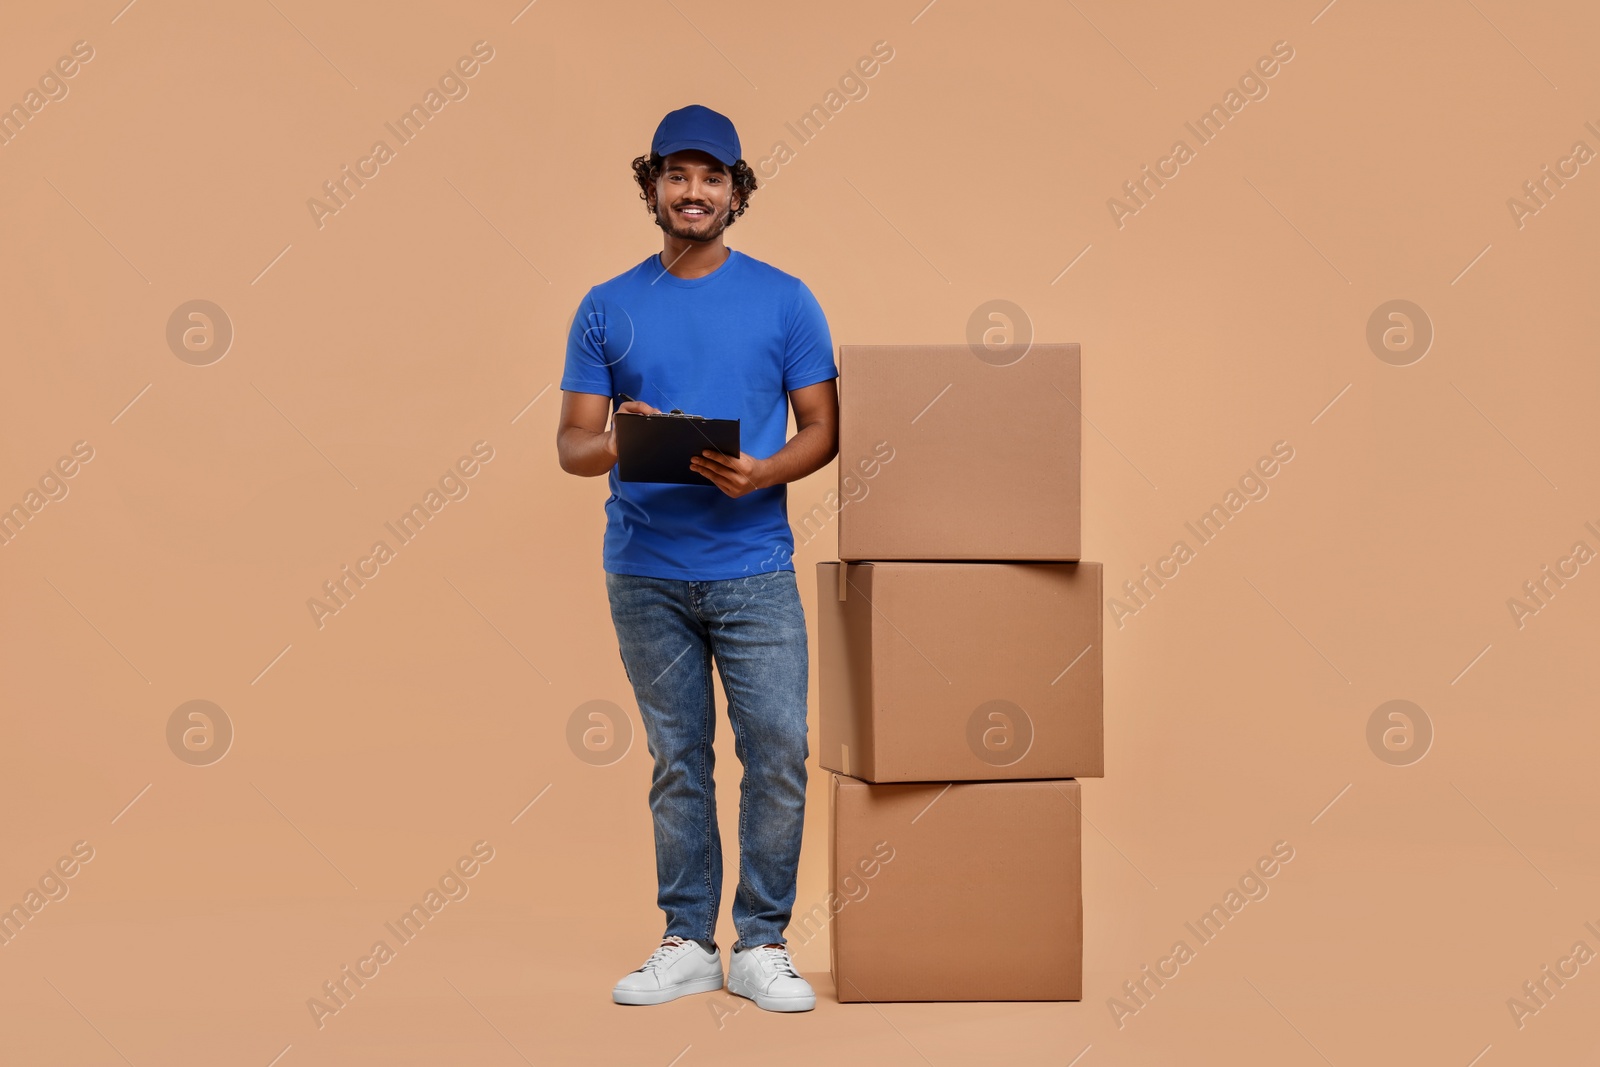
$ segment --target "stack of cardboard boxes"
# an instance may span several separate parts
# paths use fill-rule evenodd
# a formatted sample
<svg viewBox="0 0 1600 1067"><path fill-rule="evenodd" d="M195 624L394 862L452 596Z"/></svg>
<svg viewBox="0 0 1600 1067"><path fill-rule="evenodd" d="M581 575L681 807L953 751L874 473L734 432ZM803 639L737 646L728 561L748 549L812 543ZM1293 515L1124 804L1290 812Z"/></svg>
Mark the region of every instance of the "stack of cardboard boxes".
<svg viewBox="0 0 1600 1067"><path fill-rule="evenodd" d="M841 346L839 562L819 563L820 764L832 774L830 819L831 967L839 1001L1078 1000L1082 995L1082 931L1080 777L1102 777L1102 567L1080 558L1080 352L1077 344L1033 344L1022 357L993 362L966 345Z"/></svg>

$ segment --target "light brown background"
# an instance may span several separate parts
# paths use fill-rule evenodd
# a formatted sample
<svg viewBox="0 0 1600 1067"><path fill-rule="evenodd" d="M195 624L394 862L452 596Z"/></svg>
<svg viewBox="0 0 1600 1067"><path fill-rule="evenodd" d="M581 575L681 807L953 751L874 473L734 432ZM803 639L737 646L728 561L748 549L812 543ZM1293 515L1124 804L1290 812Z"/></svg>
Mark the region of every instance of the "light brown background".
<svg viewBox="0 0 1600 1067"><path fill-rule="evenodd" d="M0 555L5 611L2 901L14 902L78 839L96 855L0 957L8 1062L39 1064L817 1063L1322 1063L1553 1064L1595 1050L1600 964L1590 964L1519 1031L1505 1003L1600 920L1594 706L1600 578L1588 568L1519 631L1505 602L1600 520L1593 447L1597 176L1592 163L1520 230L1505 203L1600 121L1592 6L1476 0L1205 5L828 3L777 11L702 3L408 5L96 1L10 6L0 36L0 101L17 99L80 38L97 54L0 156L5 348L0 500L14 502L78 439L96 456ZM835 342L961 341L974 308L999 297L1024 307L1039 338L1084 345L1084 556L1105 562L1109 589L1153 561L1276 440L1292 442L1296 459L1143 613L1105 636L1107 778L1085 783L1086 996L1082 1004L837 1005L821 937L796 951L821 1000L805 1017L769 1016L718 993L650 1010L613 1007L608 988L658 936L643 737L613 766L583 764L564 740L571 710L593 698L632 706L605 606L599 551L605 483L561 474L552 447L565 333L581 293L660 247L627 169L666 110L699 101L730 114L755 159L880 39L895 57L754 199L730 243L806 280L827 310ZM480 438L496 450L470 489L319 632L304 604ZM319 1032L304 1004L480 838L496 849L470 889ZM1105 1003L1279 839L1297 855L1228 929L1120 1030ZM304 204L479 39L496 52L456 101L320 231ZM1280 39L1296 52L1269 88L1121 230L1105 204ZM217 702L238 730L228 756L208 768L180 763L163 735L173 708L197 697ZM231 352L208 368L179 362L163 339L169 314L196 297L222 305L237 330ZM1394 697L1419 703L1437 732L1427 757L1406 768L1380 762L1364 739L1371 711ZM1437 332L1424 360L1394 368L1366 347L1367 316L1395 297L1421 304ZM825 778L815 768L798 904L825 895ZM737 770L725 726L719 780L732 888ZM797 555L808 612L834 529ZM832 467L790 488L796 512L831 488Z"/></svg>

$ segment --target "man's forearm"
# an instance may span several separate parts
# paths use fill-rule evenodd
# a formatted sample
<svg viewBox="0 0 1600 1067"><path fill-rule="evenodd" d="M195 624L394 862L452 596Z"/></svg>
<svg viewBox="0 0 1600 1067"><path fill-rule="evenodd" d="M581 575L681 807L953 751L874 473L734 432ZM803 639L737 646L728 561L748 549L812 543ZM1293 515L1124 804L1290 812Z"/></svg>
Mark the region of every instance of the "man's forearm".
<svg viewBox="0 0 1600 1067"><path fill-rule="evenodd" d="M766 460L762 481L767 486L796 481L823 467L835 457L837 450L836 434L831 427L822 423L813 423L801 429L781 449Z"/></svg>
<svg viewBox="0 0 1600 1067"><path fill-rule="evenodd" d="M565 472L581 476L592 477L607 474L618 458L609 451L610 431L595 432L574 426L567 426L561 433L558 443L560 465Z"/></svg>

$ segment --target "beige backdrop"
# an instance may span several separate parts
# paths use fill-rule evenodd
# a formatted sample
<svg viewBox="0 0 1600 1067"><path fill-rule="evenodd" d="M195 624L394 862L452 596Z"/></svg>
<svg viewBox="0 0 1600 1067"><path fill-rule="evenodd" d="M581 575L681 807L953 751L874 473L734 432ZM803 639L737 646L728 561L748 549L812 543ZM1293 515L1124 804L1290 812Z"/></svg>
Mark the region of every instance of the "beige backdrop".
<svg viewBox="0 0 1600 1067"><path fill-rule="evenodd" d="M810 1064L1556 1064L1593 1050L1600 993L1594 634L1600 618L1600 484L1592 460L1600 96L1593 5L1482 0L1388 4L842 3L784 9L702 2L424 4L76 0L10 7L0 37L0 103L18 102L0 150L5 348L0 504L38 507L4 546L4 831L0 901L40 907L0 951L8 1064ZM1085 782L1086 998L1071 1004L837 1005L823 936L795 947L820 996L815 1013L782 1018L718 993L647 1010L613 1007L609 987L658 937L644 742L615 646L599 567L605 484L560 473L553 444L566 327L583 292L661 247L628 170L664 112L696 101L729 113L763 182L730 243L807 281L827 311L835 343L959 342L997 299L1038 339L1083 343L1085 558L1104 561L1109 592L1189 541L1193 557L1132 615L1106 606L1106 778ZM1280 841L1294 857L1209 945L1185 930ZM1209 545L1185 530L1281 441L1294 455ZM826 896L826 777L814 765L798 905ZM482 456L418 539L400 546L385 529L480 443ZM383 538L397 551L341 609L316 621L306 603ZM398 947L341 1009L316 1021L306 1003L384 939ZM580 760L567 725L589 700L626 707L610 752ZM441 882L456 895L409 944L384 927ZM1155 995L1137 1003L1121 992L1183 939L1195 953ZM723 719L719 784L732 888L738 769ZM836 555L833 525L795 558L813 622L816 562ZM407 144L385 129L441 82L436 114ZM369 175L337 211L307 206L346 166ZM790 488L796 515L833 486L833 466ZM1189 130L1215 103L1230 120L1207 144ZM829 119L804 142L791 129L815 104Z"/></svg>

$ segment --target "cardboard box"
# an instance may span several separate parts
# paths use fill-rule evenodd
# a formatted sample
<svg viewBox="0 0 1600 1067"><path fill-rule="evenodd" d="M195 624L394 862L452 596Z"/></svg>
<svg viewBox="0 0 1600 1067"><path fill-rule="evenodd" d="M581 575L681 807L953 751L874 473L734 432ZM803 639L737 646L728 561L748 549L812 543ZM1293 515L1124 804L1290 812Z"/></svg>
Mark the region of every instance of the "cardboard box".
<svg viewBox="0 0 1600 1067"><path fill-rule="evenodd" d="M1081 446L1080 345L1036 343L1006 366L988 362L967 345L844 345L840 346L839 558L843 560L1016 560L1071 561L1080 558L1080 468Z"/></svg>
<svg viewBox="0 0 1600 1067"><path fill-rule="evenodd" d="M1103 777L1102 566L1097 563L851 563L818 563L819 759L821 767L873 782Z"/></svg>
<svg viewBox="0 0 1600 1067"><path fill-rule="evenodd" d="M832 777L830 816L830 889L838 910L832 919L830 963L839 1001L1080 1000L1082 996L1082 919L1080 786L1075 780L877 785L837 774Z"/></svg>

